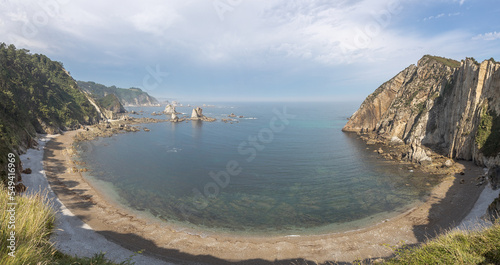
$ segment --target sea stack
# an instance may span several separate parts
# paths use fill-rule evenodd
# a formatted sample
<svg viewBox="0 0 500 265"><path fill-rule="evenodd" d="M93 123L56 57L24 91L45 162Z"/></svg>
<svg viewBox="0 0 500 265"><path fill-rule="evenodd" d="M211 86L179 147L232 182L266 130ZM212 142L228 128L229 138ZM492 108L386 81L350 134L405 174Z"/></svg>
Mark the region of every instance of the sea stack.
<svg viewBox="0 0 500 265"><path fill-rule="evenodd" d="M175 106L171 104L167 105L164 111L165 114L174 114L176 113Z"/></svg>
<svg viewBox="0 0 500 265"><path fill-rule="evenodd" d="M180 121L179 120L179 119L175 113L172 113L171 116L171 121L176 122Z"/></svg>
<svg viewBox="0 0 500 265"><path fill-rule="evenodd" d="M193 109L191 117L192 120L199 120L203 118L202 109L199 107L197 107Z"/></svg>

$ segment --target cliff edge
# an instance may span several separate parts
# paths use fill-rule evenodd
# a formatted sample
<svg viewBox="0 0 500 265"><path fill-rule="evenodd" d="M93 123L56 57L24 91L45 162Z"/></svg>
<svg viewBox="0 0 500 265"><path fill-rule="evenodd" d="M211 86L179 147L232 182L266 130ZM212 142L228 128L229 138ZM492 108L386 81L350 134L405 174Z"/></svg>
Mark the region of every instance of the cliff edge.
<svg viewBox="0 0 500 265"><path fill-rule="evenodd" d="M500 164L500 64L492 59L478 63L472 58L467 58L461 62L436 56L425 55L416 65L411 65L383 84L364 100L360 107L351 117L342 130L348 132L355 132L365 134L373 134L380 138L388 140L399 138L409 147L404 157L408 160L414 162L421 162L430 159L424 150L423 145L440 154L454 159L472 160L478 165L490 167Z"/></svg>

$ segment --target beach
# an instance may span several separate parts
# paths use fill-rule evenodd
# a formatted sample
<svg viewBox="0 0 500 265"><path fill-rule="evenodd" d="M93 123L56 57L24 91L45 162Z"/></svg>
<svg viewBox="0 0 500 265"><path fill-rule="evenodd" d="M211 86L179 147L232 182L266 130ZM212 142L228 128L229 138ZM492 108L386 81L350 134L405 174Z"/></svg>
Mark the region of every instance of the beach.
<svg viewBox="0 0 500 265"><path fill-rule="evenodd" d="M483 169L470 162L461 162L465 167L464 175L448 176L434 188L426 201L398 216L372 226L349 232L307 236L284 236L264 237L220 235L199 235L177 230L163 222L157 222L141 217L110 201L108 195L102 194L88 183L79 172L72 172L74 166L70 154L75 130L53 138L43 147L43 169L37 168L48 181L50 187L29 182L30 175L25 176L25 182L30 189L39 185L41 190L49 188L58 196L55 200L56 208L60 209L55 237L56 247L66 253L75 253L79 255L87 255L92 252L107 252L108 258L127 257L137 251L144 250L144 255L137 256L136 264L161 264L165 262L182 263L219 264L286 264L299 260L303 260L321 263L330 261L341 262L351 262L355 260L374 259L390 256L398 247L420 243L441 232L456 227L473 209L478 213L482 212L474 207L486 184L477 186L477 177L483 174ZM30 154L31 149L25 156L29 156L31 163L36 164L36 155Z"/></svg>

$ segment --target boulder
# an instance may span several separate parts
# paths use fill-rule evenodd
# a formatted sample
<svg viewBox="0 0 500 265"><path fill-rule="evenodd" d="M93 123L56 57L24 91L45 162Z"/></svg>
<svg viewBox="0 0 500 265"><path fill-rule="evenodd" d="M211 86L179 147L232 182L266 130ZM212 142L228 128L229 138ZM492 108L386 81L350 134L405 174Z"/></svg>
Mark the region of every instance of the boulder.
<svg viewBox="0 0 500 265"><path fill-rule="evenodd" d="M27 188L23 183L19 183L15 185L15 192L18 193L24 192L28 189Z"/></svg>
<svg viewBox="0 0 500 265"><path fill-rule="evenodd" d="M27 174L31 174L32 172L33 171L29 168L27 168L23 170L22 173Z"/></svg>
<svg viewBox="0 0 500 265"><path fill-rule="evenodd" d="M404 144L404 141L399 138L400 137L395 136L393 138L392 136L390 143L393 145L399 145Z"/></svg>
<svg viewBox="0 0 500 265"><path fill-rule="evenodd" d="M453 162L453 161L449 159L445 161L443 165L449 168L450 167L452 167L454 163Z"/></svg>

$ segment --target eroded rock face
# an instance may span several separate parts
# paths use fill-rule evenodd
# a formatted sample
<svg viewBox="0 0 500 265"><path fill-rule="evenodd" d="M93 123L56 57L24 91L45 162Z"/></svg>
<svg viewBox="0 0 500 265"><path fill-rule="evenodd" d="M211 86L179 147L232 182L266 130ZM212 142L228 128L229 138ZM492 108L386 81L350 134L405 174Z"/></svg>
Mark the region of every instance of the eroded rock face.
<svg viewBox="0 0 500 265"><path fill-rule="evenodd" d="M482 117L487 113L500 114L500 64L491 60L485 61L480 64L469 58L460 62L432 56L424 56L416 65L410 66L382 85L373 93L367 97L358 110L351 117L342 131L378 134L389 141L395 137L401 139L409 146L408 157L413 162L425 161L429 159L421 147L426 146L436 152L451 158L474 160L477 164L487 166L500 165L500 155L496 152L485 155L477 139Z"/></svg>
<svg viewBox="0 0 500 265"><path fill-rule="evenodd" d="M200 107L197 107L192 110L191 120L192 119L201 119L203 117L202 110Z"/></svg>
<svg viewBox="0 0 500 265"><path fill-rule="evenodd" d="M168 104L170 105L167 105L164 111L165 114L174 114L176 113L175 106L171 105L173 104Z"/></svg>

